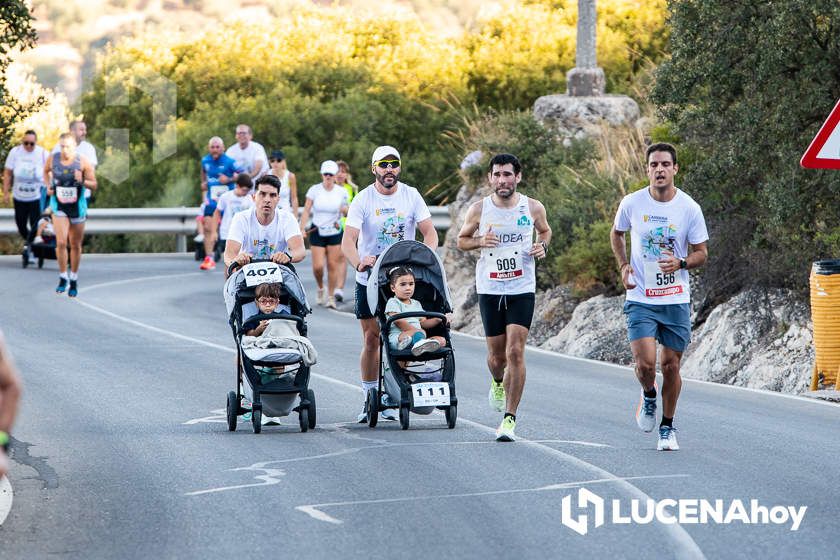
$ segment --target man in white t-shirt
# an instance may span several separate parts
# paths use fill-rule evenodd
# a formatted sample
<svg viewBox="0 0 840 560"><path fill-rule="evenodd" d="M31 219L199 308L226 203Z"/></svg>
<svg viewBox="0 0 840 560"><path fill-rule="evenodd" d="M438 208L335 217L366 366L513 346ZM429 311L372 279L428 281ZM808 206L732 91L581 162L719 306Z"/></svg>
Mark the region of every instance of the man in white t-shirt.
<svg viewBox="0 0 840 560"><path fill-rule="evenodd" d="M24 134L21 144L11 149L6 159L4 168L2 198L4 203L8 202L8 198L11 193L14 206L15 221L19 232L27 246L35 235L35 231L42 207L41 200L45 165L47 160L47 154L45 149L37 145L37 136L34 130L27 130ZM29 258L28 247L25 247L24 257Z"/></svg>
<svg viewBox="0 0 840 560"><path fill-rule="evenodd" d="M239 124L236 128L236 143L227 148L226 155L235 160L238 168L242 169L251 176L254 181L267 173L269 169L268 159L264 147L259 143L252 141L252 131L249 125Z"/></svg>
<svg viewBox="0 0 840 560"><path fill-rule="evenodd" d="M371 169L376 181L354 197L349 209L342 241L342 252L356 270L355 315L360 320L363 337L363 346L360 358L361 379L367 403L367 392L378 385L379 365L379 326L368 305L366 293L369 271L380 254L389 246L401 240L414 240L416 228L420 230L424 243L436 251L438 243L437 233L432 223L430 211L419 192L413 187L400 182L401 163L399 152L391 146L379 146L372 155ZM385 409L382 413L383 418L393 420L397 417L392 409ZM356 419L361 423L367 422L367 411L366 406Z"/></svg>
<svg viewBox="0 0 840 560"><path fill-rule="evenodd" d="M219 197L214 215L214 220L220 223L219 230L219 234L223 247L228 234L234 216L241 211L249 209L254 206L254 199L250 192L252 187L252 181L250 176L246 173L242 173L237 176L234 190L227 191Z"/></svg>
<svg viewBox="0 0 840 560"><path fill-rule="evenodd" d="M641 395L636 414L637 425L645 432L651 432L656 424L657 390L655 382L657 341L661 344L662 400L663 412L659 430L658 450L679 450L673 420L681 388L680 361L691 335L689 269L697 268L706 263L708 234L701 207L683 191L675 187L674 178L678 170L676 149L668 144L661 143L650 146L646 153L649 186L624 197L619 206L611 233L611 245L621 271L622 282L627 291L624 312L627 318L628 336L636 365L635 371L641 385ZM631 231L631 260L627 259L624 233Z"/></svg>
<svg viewBox="0 0 840 560"><path fill-rule="evenodd" d="M236 214L232 221L225 246L224 261L227 270L234 261L243 266L253 259L270 260L281 265L302 261L305 256L305 248L297 221L288 210L277 209L281 184L278 177L266 175L257 180L253 208Z"/></svg>
<svg viewBox="0 0 840 560"><path fill-rule="evenodd" d="M76 142L76 153L84 157L88 160L95 171L98 161L95 147L90 143L86 141L86 124L80 120L70 122L69 131L73 136ZM58 142L50 154L56 154L60 153L60 147ZM85 198L89 200L93 192L89 189L85 188Z"/></svg>

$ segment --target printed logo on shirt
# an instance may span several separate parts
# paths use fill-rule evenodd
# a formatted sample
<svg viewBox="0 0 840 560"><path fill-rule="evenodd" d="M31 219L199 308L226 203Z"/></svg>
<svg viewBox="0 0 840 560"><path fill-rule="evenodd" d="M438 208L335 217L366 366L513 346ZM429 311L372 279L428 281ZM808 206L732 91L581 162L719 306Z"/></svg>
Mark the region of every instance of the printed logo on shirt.
<svg viewBox="0 0 840 560"><path fill-rule="evenodd" d="M532 221L526 215L522 215L517 222L518 227L519 226L527 226L532 224Z"/></svg>
<svg viewBox="0 0 840 560"><path fill-rule="evenodd" d="M377 236L377 243L380 248L383 249L399 241L404 240L406 227L405 218L403 214L399 214L389 218L384 221L380 230Z"/></svg>
<svg viewBox="0 0 840 560"><path fill-rule="evenodd" d="M647 231L642 237L642 244L643 256L647 259L652 259L657 260L661 258L664 251L674 254L676 245L677 231L673 223L666 226L656 227Z"/></svg>
<svg viewBox="0 0 840 560"><path fill-rule="evenodd" d="M253 254L255 258L260 259L267 259L271 257L274 253L275 249L275 244L269 243L268 240L252 240L253 250Z"/></svg>
<svg viewBox="0 0 840 560"><path fill-rule="evenodd" d="M395 208L378 208L374 211L376 216L385 215L389 215L397 213Z"/></svg>
<svg viewBox="0 0 840 560"><path fill-rule="evenodd" d="M501 244L517 243L522 243L524 240L524 235L520 232L513 233L497 233Z"/></svg>
<svg viewBox="0 0 840 560"><path fill-rule="evenodd" d="M666 223L669 221L668 217L652 215L643 215L643 220L646 224L648 222L661 223Z"/></svg>

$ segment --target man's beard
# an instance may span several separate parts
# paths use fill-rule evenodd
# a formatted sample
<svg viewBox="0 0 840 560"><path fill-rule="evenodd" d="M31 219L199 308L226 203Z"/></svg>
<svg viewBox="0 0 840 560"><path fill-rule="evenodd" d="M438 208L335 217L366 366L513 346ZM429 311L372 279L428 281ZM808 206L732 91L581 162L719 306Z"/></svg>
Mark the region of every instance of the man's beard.
<svg viewBox="0 0 840 560"><path fill-rule="evenodd" d="M377 175L377 181L384 187L388 188L392 188L396 185L399 180L400 173L398 172L389 171L381 175ZM385 184L385 177L389 175L393 176L393 184L389 186Z"/></svg>
<svg viewBox="0 0 840 560"><path fill-rule="evenodd" d="M498 187L494 190L496 195L501 198L506 199L511 198L516 191L514 187ZM507 194L503 194L499 191L503 189L508 192L505 193Z"/></svg>

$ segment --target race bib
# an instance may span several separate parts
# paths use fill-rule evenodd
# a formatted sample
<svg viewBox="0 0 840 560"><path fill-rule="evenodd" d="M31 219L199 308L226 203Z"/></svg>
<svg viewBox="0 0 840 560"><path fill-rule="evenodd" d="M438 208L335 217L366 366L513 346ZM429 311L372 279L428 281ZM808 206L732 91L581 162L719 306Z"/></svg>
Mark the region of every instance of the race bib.
<svg viewBox="0 0 840 560"><path fill-rule="evenodd" d="M326 225L317 227L319 235L323 237L328 236L332 236L338 234L340 230L340 226L336 223Z"/></svg>
<svg viewBox="0 0 840 560"><path fill-rule="evenodd" d="M669 273L662 272L658 262L654 261L644 261L645 295L648 297L661 297L681 294L685 292L685 288L682 280L682 276L679 270Z"/></svg>
<svg viewBox="0 0 840 560"><path fill-rule="evenodd" d="M446 406L450 405L449 383L443 382L423 382L421 383L415 383L411 385L412 400L412 404L414 408L430 406Z"/></svg>
<svg viewBox="0 0 840 560"><path fill-rule="evenodd" d="M57 200L63 204L70 204L78 202L78 189L74 187L56 186L55 191Z"/></svg>
<svg viewBox="0 0 840 560"><path fill-rule="evenodd" d="M495 281L506 281L521 277L524 275L522 259L525 254L521 247L498 247L485 250L485 255L489 279Z"/></svg>
<svg viewBox="0 0 840 560"><path fill-rule="evenodd" d="M212 200L218 201L222 194L228 191L228 187L225 185L218 185L210 187L210 194Z"/></svg>
<svg viewBox="0 0 840 560"><path fill-rule="evenodd" d="M265 283L282 283L282 275L278 265L273 262L266 262L262 263L249 263L242 268L245 276L246 286L251 287Z"/></svg>

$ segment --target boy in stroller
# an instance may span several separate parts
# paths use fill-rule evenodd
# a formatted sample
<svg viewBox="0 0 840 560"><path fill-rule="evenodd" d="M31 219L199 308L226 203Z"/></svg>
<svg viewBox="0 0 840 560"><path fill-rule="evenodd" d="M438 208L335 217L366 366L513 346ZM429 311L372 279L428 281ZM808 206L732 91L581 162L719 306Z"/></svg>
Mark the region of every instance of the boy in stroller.
<svg viewBox="0 0 840 560"><path fill-rule="evenodd" d="M426 352L434 352L447 344L443 336L432 336L427 338L427 331L433 327L441 324L441 319L437 317L411 317L395 320L392 324L387 338L393 350L404 350L411 346L411 351L414 356L418 356ZM412 298L415 288L415 278L411 269L403 266L395 266L388 271L389 284L394 296L388 300L385 309L385 315L391 317L397 314L409 312L423 312L424 310L420 302ZM447 314L447 320L451 320L451 314ZM401 366L405 367L405 363L401 362Z"/></svg>

